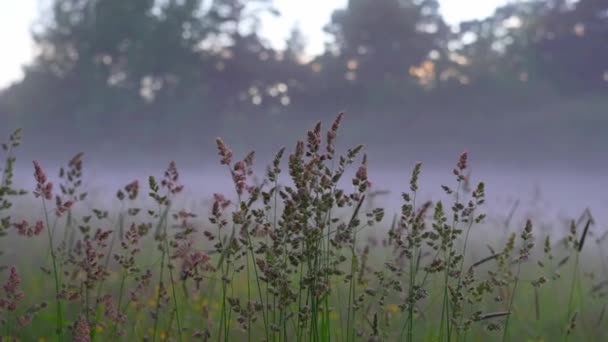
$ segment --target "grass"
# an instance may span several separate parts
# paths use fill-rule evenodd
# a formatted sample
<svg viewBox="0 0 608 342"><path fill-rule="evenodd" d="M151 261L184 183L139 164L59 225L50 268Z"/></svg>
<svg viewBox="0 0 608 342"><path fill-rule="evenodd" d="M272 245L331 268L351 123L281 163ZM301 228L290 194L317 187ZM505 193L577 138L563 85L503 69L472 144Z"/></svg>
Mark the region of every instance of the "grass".
<svg viewBox="0 0 608 342"><path fill-rule="evenodd" d="M504 210L510 214L504 224L491 224L484 214L485 186L470 179L467 152L460 155L453 170L454 184L441 185L444 194L440 202L421 202L418 197L418 179L423 176L423 164L415 163L399 212L387 216L383 209L373 207L373 183L368 177L367 156L359 145L339 155L335 148L341 113L325 133L319 122L288 156L285 147L279 150L260 182L253 171L255 153L251 152L238 161L224 140L217 138L218 155L234 185L233 194L213 194L213 206L193 212L178 207L183 188L177 166L173 161L160 177L148 176L145 192L136 180L117 190L114 211L84 206L87 191L82 188L83 156L77 153L59 173L59 186L54 186L39 163L33 162L37 186L33 193L39 204L18 211L13 205L17 198L29 198L29 192L13 187L14 151L20 145L20 130L11 135L4 147L6 158L0 190L0 217L3 248L3 288L0 293L3 341L104 341L108 340L185 341L502 341L604 340L608 337L604 329L608 280L604 248L606 235L598 232L590 211L571 223L567 234L560 239L557 229L549 236L535 231L533 217L517 228L513 216L516 206ZM482 241L474 238L478 229L499 231L494 240ZM290 178L286 185L278 181L284 171ZM348 168L355 168L354 176L347 180Z"/></svg>

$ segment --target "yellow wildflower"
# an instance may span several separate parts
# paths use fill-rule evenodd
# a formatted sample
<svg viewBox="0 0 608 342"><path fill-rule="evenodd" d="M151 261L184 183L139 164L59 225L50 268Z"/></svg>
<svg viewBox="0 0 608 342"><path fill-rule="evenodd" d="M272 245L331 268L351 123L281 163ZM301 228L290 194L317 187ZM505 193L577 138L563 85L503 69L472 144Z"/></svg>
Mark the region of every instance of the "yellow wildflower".
<svg viewBox="0 0 608 342"><path fill-rule="evenodd" d="M389 312L393 313L397 313L399 310L399 306L396 304L388 304L388 307L387 308Z"/></svg>

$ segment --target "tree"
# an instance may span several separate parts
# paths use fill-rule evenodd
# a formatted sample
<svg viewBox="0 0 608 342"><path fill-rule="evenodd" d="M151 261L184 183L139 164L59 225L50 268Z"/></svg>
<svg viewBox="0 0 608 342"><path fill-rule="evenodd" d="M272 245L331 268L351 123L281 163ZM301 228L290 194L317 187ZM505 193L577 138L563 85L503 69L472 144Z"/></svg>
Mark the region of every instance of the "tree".
<svg viewBox="0 0 608 342"><path fill-rule="evenodd" d="M534 45L534 50L537 58L536 63L546 78L556 83L560 88L570 91L586 91L608 88L608 23L608 3L603 0L581 0L574 2L552 0L549 9L539 17L541 24L537 39Z"/></svg>
<svg viewBox="0 0 608 342"><path fill-rule="evenodd" d="M119 88L122 93L126 92L135 97L141 96L150 101L162 89L170 90L192 74L191 70L198 62L199 57L193 48L207 35L201 19L197 14L201 5L201 0L170 1L138 0L125 1L119 0L55 0L53 7L53 21L43 31L35 36L35 41L42 51L36 62L41 68L48 70L59 79L71 80L81 86L88 84L92 88L84 87L96 92L112 88ZM155 85L154 89L146 89L146 82L150 78Z"/></svg>
<svg viewBox="0 0 608 342"><path fill-rule="evenodd" d="M537 78L538 74L533 70L530 47L533 43L533 33L539 25L537 15L545 6L540 3L527 2L506 5L497 9L493 15L482 20L474 20L461 23L456 40L456 48L451 49L450 56L454 67L463 74L468 83L477 83L483 87L487 87L497 83L518 83L525 82L532 78Z"/></svg>
<svg viewBox="0 0 608 342"><path fill-rule="evenodd" d="M348 79L362 83L372 82L376 84L392 79L404 79L409 77L410 68L418 66L428 58L431 51L439 49L443 37L447 31L447 27L439 13L439 3L434 0L350 0L345 9L334 12L331 23L325 28L334 38L334 43L331 47L344 63L343 67Z"/></svg>
<svg viewBox="0 0 608 342"><path fill-rule="evenodd" d="M306 39L299 27L296 26L292 28L289 36L286 41L286 47L285 51L286 53L286 57L294 61L301 61L305 58L306 46L307 44Z"/></svg>
<svg viewBox="0 0 608 342"><path fill-rule="evenodd" d="M86 128L97 132L106 127L106 131L121 134L119 127L130 127L129 122L146 120L160 122L160 127L196 119L208 121L203 126L213 128L220 119L222 106L237 97L237 90L246 89L251 77L256 77L260 68L251 65L260 60L249 61L251 51L266 49L257 35L258 16L269 9L270 0L259 0L251 10L252 1L214 0L210 6L204 6L205 0L53 0L52 15L42 29L33 36L40 52L32 65L26 69L25 80L11 90L12 101L0 101L8 111L26 113L18 116L49 124L57 122L74 123L84 137L92 137ZM40 98L46 105L44 111L27 99ZM239 59L232 64L226 60L227 48ZM217 68L223 62L232 75L227 78Z"/></svg>

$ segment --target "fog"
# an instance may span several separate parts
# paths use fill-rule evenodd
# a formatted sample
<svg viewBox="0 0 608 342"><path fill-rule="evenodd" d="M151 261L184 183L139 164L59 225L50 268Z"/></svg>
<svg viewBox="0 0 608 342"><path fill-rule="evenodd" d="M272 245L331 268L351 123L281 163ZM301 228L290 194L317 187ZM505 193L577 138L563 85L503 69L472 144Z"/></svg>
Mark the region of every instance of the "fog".
<svg viewBox="0 0 608 342"><path fill-rule="evenodd" d="M608 174L603 167L588 167L593 161L587 163L557 162L553 160L543 164L541 156L534 162L525 159L518 162L512 159L501 162L481 153L481 158L477 158L475 151L484 150L476 145L468 149L471 187L481 181L485 183L487 201L484 210L492 220L502 222L515 209L514 222L527 218L535 218L538 222L555 223L554 228L563 231L561 222L577 218L588 207L601 228L608 220L608 193L606 189ZM228 169L219 163L219 157L192 154L181 158L153 155L134 156L127 161L97 155L92 151L84 157L84 187L89 193L90 206L116 206L115 194L117 190L133 180L139 180L146 191L148 175L160 179L169 162L175 159L185 190L180 196L188 206L205 213L213 193L221 193L234 198L234 189ZM423 200L449 200L441 189L440 185L457 186L452 171L459 155L451 145L443 156L419 150L417 154L393 154L377 161L377 154L370 153L368 171L372 187L371 192L380 192L369 205L380 206L387 210L386 225L390 224L391 216L398 212L401 204L401 193L409 190L409 180L413 165L418 161L424 163L419 181L420 189L418 199ZM32 160L40 160L52 181L56 181L59 167L66 164L71 155L66 153L65 161L45 160L43 156L28 155L25 159L21 155L17 163L16 184L28 189L34 189ZM265 167L271 162L273 155L269 153L256 154L255 165L256 174L260 179L264 177ZM351 189L350 180L360 161L360 156L350 168L340 185L345 189ZM279 181L285 185L290 185L285 154L282 165L283 173ZM393 150L395 147L366 146L374 152ZM246 149L235 151L235 158L244 156ZM287 153L291 153L293 147L288 147Z"/></svg>

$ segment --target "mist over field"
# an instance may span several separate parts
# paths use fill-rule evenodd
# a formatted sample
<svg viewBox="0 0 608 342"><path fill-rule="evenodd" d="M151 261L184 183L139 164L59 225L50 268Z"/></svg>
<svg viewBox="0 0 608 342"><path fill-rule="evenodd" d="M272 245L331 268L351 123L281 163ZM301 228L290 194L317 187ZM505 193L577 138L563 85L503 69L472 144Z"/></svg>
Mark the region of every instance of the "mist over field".
<svg viewBox="0 0 608 342"><path fill-rule="evenodd" d="M490 147L479 142L443 145L428 148L426 144L408 140L406 136L387 137L391 145L373 142L364 147L369 154L369 176L372 183L372 192L381 191L373 203L385 208L389 214L397 213L402 203L401 193L407 190L413 164L420 161L424 164L420 180L421 198L432 201L441 199L443 194L440 185L451 185L453 181L452 170L460 152L465 151L470 153L471 181L474 186L480 181L485 182L487 194L486 210L491 216L506 217L516 205L515 217L522 218L541 216L549 222L558 222L579 217L585 209L589 208L599 223L607 220L608 194L604 185L608 185L608 165L599 153L596 158L572 151L546 151L553 144L561 144L560 140L547 137L544 141L537 137L539 143L522 146L516 151L509 151L510 146L497 146L496 142ZM187 202L191 201L198 204L202 210L209 204L213 193L220 193L234 197L234 187L228 170L219 163L219 157L212 152L206 152L213 143L207 142L207 146L193 147L187 152L179 148L169 148L159 155L142 147L142 153L130 153L116 146L116 153L111 155L101 149L85 149L84 185L89 189L93 199L111 205L114 201L115 192L129 182L136 179L145 184L149 176L160 177L171 160L176 161L183 182L186 186L185 193L179 196ZM21 154L17 166L16 184L30 190L35 186L31 160L39 160L45 165L52 179L74 154L80 150L61 153L63 158L50 158L42 153ZM294 144L279 141L266 144L244 144L234 147L236 156L243 156L251 150L256 150L255 167L256 173L261 180L274 156L270 151L286 146L289 153L293 152ZM344 134L337 148L344 149L356 146L355 134ZM346 189L356 168L352 167L347 173L349 177L342 183ZM292 184L288 176L284 175L279 179L286 185ZM300 128L302 139L308 127L292 127L293 132ZM33 144L26 142L22 145L25 152ZM492 154L493 149L504 151L501 155ZM347 145L343 140L352 140L353 144ZM513 142L519 144L527 144L521 141ZM346 119L344 130L349 125ZM225 141L231 146L228 136ZM559 226L562 234L565 227Z"/></svg>
<svg viewBox="0 0 608 342"><path fill-rule="evenodd" d="M440 0L348 0L339 9L319 0L300 12L293 1L252 0L48 0L31 29L32 58L23 61L22 78L3 81L3 70L10 67L0 60L0 126L0 272L0 341L208 341L325 342L606 341L608 310L608 6L605 0L533 0L508 2L486 17L469 19L479 12L473 1L461 0L461 12ZM272 21L282 23L294 21L289 32L270 31ZM17 44L0 41L3 54L17 55ZM19 14L4 1L0 13ZM321 23L315 32L298 20Z"/></svg>

